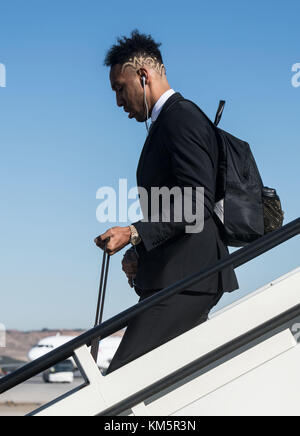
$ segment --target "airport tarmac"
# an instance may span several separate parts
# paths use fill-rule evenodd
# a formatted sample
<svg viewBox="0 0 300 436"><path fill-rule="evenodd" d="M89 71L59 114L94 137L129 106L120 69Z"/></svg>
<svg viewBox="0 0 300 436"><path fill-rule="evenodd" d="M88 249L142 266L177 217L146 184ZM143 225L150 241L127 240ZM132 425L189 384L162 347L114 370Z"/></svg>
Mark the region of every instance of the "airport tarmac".
<svg viewBox="0 0 300 436"><path fill-rule="evenodd" d="M0 395L0 416L23 416L43 405L51 401L77 387L84 384L84 379L80 376L75 377L73 382L68 384L58 383L45 384L41 376L37 376L5 393Z"/></svg>

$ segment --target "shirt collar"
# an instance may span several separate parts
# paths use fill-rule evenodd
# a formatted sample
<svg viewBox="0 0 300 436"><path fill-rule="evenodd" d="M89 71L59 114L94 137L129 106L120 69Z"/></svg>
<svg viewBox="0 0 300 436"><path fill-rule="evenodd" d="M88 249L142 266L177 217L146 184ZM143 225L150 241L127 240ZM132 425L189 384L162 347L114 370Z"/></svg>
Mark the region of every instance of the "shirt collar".
<svg viewBox="0 0 300 436"><path fill-rule="evenodd" d="M152 110L151 117L152 124L157 119L162 108L165 103L175 92L173 89L170 89L163 93L155 104Z"/></svg>

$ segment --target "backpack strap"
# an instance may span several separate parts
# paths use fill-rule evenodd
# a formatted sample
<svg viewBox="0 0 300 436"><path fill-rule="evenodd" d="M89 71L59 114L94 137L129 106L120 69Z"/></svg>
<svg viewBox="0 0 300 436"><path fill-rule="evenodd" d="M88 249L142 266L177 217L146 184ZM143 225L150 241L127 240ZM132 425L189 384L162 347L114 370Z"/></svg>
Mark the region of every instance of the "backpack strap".
<svg viewBox="0 0 300 436"><path fill-rule="evenodd" d="M217 111L214 123L215 126L218 126L219 122L220 122L224 109L226 102L224 100L220 100L219 106Z"/></svg>
<svg viewBox="0 0 300 436"><path fill-rule="evenodd" d="M225 142L223 141L220 129L218 128L216 124L212 122L210 118L204 113L196 103L190 100L184 98L184 100L189 102L193 104L200 112L204 116L211 126L216 134L217 142L218 140L218 146L219 154L217 176L216 186L215 199L216 203L224 198L225 192L226 183L227 161L227 147ZM217 110L216 121L218 122L220 121L225 105L225 101L221 99L218 111Z"/></svg>

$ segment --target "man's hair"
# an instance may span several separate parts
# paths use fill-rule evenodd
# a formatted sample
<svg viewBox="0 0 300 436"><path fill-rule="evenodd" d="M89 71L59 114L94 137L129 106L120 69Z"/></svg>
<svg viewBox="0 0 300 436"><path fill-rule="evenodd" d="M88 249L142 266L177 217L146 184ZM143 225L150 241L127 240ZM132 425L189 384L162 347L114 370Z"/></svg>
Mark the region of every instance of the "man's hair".
<svg viewBox="0 0 300 436"><path fill-rule="evenodd" d="M118 44L113 45L108 51L104 61L104 65L112 67L117 64L122 64L124 69L125 64L137 69L144 65L151 67L161 74L165 69L164 67L161 53L159 49L161 43L155 42L151 35L142 34L136 29L131 32L131 39L124 36L121 38L117 38Z"/></svg>

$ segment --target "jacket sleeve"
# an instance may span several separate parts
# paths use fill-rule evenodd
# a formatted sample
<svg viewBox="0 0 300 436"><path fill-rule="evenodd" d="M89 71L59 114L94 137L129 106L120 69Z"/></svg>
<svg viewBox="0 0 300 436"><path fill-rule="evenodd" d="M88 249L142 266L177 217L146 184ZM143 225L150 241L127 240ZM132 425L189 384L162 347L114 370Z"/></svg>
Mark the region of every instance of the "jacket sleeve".
<svg viewBox="0 0 300 436"><path fill-rule="evenodd" d="M192 196L193 212L196 212L196 187L204 188L204 219L212 216L215 202L216 171L218 156L218 151L216 135L213 128L203 114L189 102L182 102L175 110L174 108L164 121L161 130L163 145L167 148L170 157L173 176L175 176L177 186L183 191L185 187L192 188L193 195ZM146 222L140 221L134 224L141 237L147 252L163 244L172 238L182 236L186 230L186 226L192 224L184 219L184 212L182 222L175 222L174 217L171 210L171 222Z"/></svg>

